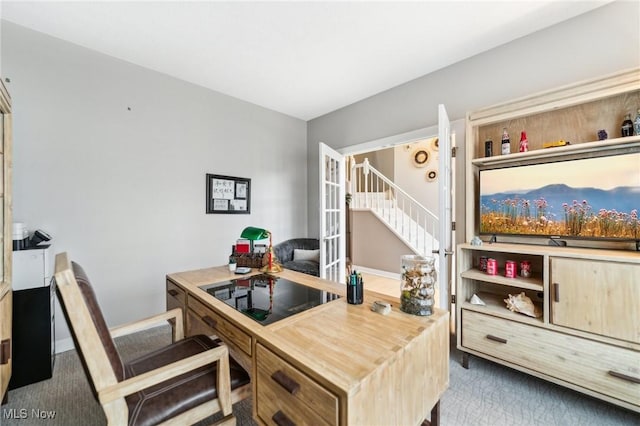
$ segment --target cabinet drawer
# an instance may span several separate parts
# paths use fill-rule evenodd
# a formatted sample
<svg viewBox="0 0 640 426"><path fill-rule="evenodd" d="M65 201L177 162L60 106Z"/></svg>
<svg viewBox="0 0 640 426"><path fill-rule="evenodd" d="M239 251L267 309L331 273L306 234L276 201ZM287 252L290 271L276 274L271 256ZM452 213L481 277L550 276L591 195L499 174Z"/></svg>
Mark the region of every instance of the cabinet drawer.
<svg viewBox="0 0 640 426"><path fill-rule="evenodd" d="M277 420L285 416L297 425L338 425L338 398L313 380L284 360L263 346L258 343L256 347L257 367L257 412L262 421L268 424L287 424Z"/></svg>
<svg viewBox="0 0 640 426"><path fill-rule="evenodd" d="M550 330L498 318L467 310L462 310L462 346L562 380L639 406L640 384L640 352L575 337Z"/></svg>
<svg viewBox="0 0 640 426"><path fill-rule="evenodd" d="M167 280L166 287L166 293L167 291L166 300L166 309L169 310L176 308L180 308L184 311L186 303L186 296L185 291L173 283Z"/></svg>
<svg viewBox="0 0 640 426"><path fill-rule="evenodd" d="M199 318L200 322L204 323L211 329L212 333L220 336L223 340L227 340L231 343L236 346L248 355L251 355L251 337L247 334L231 323L191 296L188 301L189 311ZM191 331L190 326L189 324L189 330Z"/></svg>

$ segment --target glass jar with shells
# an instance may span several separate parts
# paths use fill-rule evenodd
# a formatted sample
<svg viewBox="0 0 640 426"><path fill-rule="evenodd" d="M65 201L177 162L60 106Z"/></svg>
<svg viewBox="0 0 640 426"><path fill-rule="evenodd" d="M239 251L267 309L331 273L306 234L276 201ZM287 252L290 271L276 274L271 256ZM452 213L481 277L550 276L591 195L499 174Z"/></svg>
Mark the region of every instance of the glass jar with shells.
<svg viewBox="0 0 640 426"><path fill-rule="evenodd" d="M410 255L404 255L401 259L401 268L400 309L405 312L410 314L424 316L433 314L435 286L437 278L437 273L435 267L435 258L430 256Z"/></svg>

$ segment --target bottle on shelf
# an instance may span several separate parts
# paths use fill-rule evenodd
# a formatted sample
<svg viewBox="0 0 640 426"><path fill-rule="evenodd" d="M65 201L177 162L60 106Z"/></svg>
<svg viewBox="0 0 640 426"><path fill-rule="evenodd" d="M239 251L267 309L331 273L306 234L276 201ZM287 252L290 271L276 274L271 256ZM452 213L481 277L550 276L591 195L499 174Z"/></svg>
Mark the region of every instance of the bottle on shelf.
<svg viewBox="0 0 640 426"><path fill-rule="evenodd" d="M626 114L623 122L621 128L621 136L624 137L633 136L633 129L634 125L632 121L631 120L631 114Z"/></svg>
<svg viewBox="0 0 640 426"><path fill-rule="evenodd" d="M525 131L522 131L521 133L519 145L519 152L527 152L528 150L528 141L527 136Z"/></svg>
<svg viewBox="0 0 640 426"><path fill-rule="evenodd" d="M636 115L634 123L634 128L635 134L636 136L640 136L640 108L639 108Z"/></svg>
<svg viewBox="0 0 640 426"><path fill-rule="evenodd" d="M501 151L502 155L510 154L511 150L510 139L509 135L507 131L507 128L503 128L503 131L501 145Z"/></svg>

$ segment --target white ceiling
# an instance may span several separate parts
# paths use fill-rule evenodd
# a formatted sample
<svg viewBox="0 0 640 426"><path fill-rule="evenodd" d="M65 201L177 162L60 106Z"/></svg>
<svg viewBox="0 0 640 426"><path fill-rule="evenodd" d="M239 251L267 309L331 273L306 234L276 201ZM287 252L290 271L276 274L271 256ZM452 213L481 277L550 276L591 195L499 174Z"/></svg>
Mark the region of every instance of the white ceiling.
<svg viewBox="0 0 640 426"><path fill-rule="evenodd" d="M610 1L499 1L327 2L273 2L215 1L185 2L171 1L105 2L3 1L0 10L3 19L142 66L305 120L317 117L515 39L604 5Z"/></svg>

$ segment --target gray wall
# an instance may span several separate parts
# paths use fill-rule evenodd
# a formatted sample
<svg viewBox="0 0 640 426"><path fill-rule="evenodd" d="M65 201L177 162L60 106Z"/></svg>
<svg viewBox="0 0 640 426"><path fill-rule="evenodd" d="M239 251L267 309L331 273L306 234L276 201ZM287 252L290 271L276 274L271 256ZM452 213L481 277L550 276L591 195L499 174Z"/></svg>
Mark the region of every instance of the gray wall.
<svg viewBox="0 0 640 426"><path fill-rule="evenodd" d="M309 235L318 236L318 143L323 142L335 149L342 148L437 124L437 104L444 104L452 121L464 118L468 111L579 81L602 76L621 70L640 66L640 2L624 2L612 3L585 14L478 55L308 122L308 171ZM457 193L465 193L459 187Z"/></svg>
<svg viewBox="0 0 640 426"><path fill-rule="evenodd" d="M306 128L305 122L163 75L6 22L2 26L2 52L3 76L12 79L8 87L13 99L14 126L13 189L14 220L24 222L29 229L42 228L55 237L54 252L66 251L83 266L92 279L108 323L114 325L165 310L165 274L226 263L231 247L244 227L251 225L271 229L275 242L307 235ZM211 173L252 178L251 215L205 215L205 173ZM58 316L58 340L68 337L62 316Z"/></svg>

